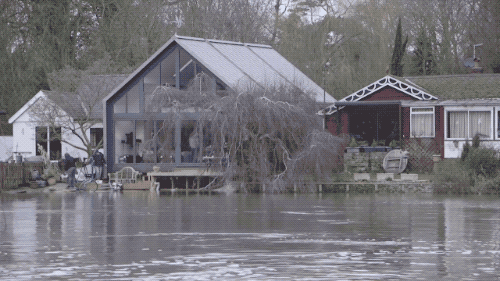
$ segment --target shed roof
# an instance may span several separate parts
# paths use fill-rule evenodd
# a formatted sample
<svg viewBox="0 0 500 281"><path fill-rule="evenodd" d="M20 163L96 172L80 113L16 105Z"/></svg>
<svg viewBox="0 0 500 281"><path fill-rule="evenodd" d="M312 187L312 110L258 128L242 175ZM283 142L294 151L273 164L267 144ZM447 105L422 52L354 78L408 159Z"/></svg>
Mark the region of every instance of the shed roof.
<svg viewBox="0 0 500 281"><path fill-rule="evenodd" d="M250 85L256 85L263 88L274 85L278 86L285 84L296 86L307 93L311 93L317 102L323 102L324 98L327 103L336 101L334 98L282 56L270 46L266 45L242 43L189 37L179 36L175 35L133 73L109 95L104 100L108 100L131 80L135 77L165 50L174 44L178 44L180 46L230 88L234 90L244 89Z"/></svg>
<svg viewBox="0 0 500 281"><path fill-rule="evenodd" d="M426 101L437 100L438 98L432 95L427 91L418 85L404 78L388 75L384 77L353 93L334 103L325 109L317 113L323 116L323 114L328 115L332 114L337 111L339 107L342 107L349 103L357 104L361 105L360 101L376 93L383 88L390 87L399 91L419 101Z"/></svg>
<svg viewBox="0 0 500 281"><path fill-rule="evenodd" d="M426 91L435 95L441 100L450 99L466 99L489 98L500 98L500 74L467 74L463 75L447 75L423 76L405 77L405 79L425 89Z"/></svg>
<svg viewBox="0 0 500 281"><path fill-rule="evenodd" d="M40 98L45 96L56 104L70 116L74 118L89 117L92 119L102 119L103 114L102 99L113 89L129 75L119 75L92 75L85 78L84 79L75 92L40 91L31 99L9 119L9 123L13 123L18 118L36 102ZM90 116L86 116L86 112L90 112ZM89 109L91 105L93 109Z"/></svg>
<svg viewBox="0 0 500 281"><path fill-rule="evenodd" d="M344 105L344 102L352 102L360 100L374 92L384 84L392 80L393 87L403 92L409 92L401 87L407 85L415 89L410 91L425 93L433 98L420 98L414 101L402 101L402 106L434 106L438 105L443 106L474 106L498 104L500 100L500 74L465 74L463 75L446 75L424 76L400 77L387 76L346 97L335 103L339 105ZM337 108L333 105L320 112L326 114L331 114L335 112ZM385 82L380 85L380 81Z"/></svg>
<svg viewBox="0 0 500 281"><path fill-rule="evenodd" d="M102 119L103 113L102 99L127 77L129 74L112 74L110 75L91 75L87 77L84 77L80 84L74 93L50 91L44 91L49 99L51 100L59 106L69 115L74 118L79 118ZM86 116L88 111L91 116Z"/></svg>

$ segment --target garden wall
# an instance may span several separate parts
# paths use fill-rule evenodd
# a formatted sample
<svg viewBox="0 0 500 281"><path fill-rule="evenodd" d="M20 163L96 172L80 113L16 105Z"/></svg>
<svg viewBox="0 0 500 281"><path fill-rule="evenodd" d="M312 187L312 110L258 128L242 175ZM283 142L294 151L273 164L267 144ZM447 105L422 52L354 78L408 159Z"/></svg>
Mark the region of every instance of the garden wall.
<svg viewBox="0 0 500 281"><path fill-rule="evenodd" d="M364 172L384 172L383 165L383 160L387 153L389 152L390 148L381 147L383 148L347 148L344 154L344 170L347 172L359 173Z"/></svg>

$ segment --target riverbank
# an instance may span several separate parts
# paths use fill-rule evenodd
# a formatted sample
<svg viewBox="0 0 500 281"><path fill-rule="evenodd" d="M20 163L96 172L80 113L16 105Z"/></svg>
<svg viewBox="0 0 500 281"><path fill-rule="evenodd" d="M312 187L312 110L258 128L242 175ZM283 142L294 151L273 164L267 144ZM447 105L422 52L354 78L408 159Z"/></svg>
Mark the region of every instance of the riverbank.
<svg viewBox="0 0 500 281"><path fill-rule="evenodd" d="M21 187L9 189L1 190L0 194L8 194L37 193L53 193L70 192L70 191L71 190L67 189L68 184L66 183L56 183L56 184L49 186L41 187L37 188L25 187Z"/></svg>
<svg viewBox="0 0 500 281"><path fill-rule="evenodd" d="M489 185L496 185L496 189L479 189L473 186L468 186L463 182L457 183L453 181L448 181L444 182L440 180L440 176L435 174L419 174L411 180L406 179L400 175L394 175L394 177L380 178L377 179L377 174L372 174L364 180L355 179L354 174L348 173L343 173L327 180L319 181L315 181L311 179L306 180L283 189L282 193L425 193L448 194L498 194L499 182L493 180ZM187 190L184 188L162 188L160 192L182 193L195 192L236 193L275 193L271 186L251 186L234 182L232 182L219 188L209 189L202 189L191 188ZM69 192L76 192L67 188L67 184L59 182L54 185L38 188L26 187L22 187L0 190L0 194L60 193ZM87 189L79 192L109 191L110 189L106 183L99 187L94 183L90 183L87 187ZM151 191L149 181L139 181L140 189L136 185L124 189L125 193L129 190L138 190Z"/></svg>

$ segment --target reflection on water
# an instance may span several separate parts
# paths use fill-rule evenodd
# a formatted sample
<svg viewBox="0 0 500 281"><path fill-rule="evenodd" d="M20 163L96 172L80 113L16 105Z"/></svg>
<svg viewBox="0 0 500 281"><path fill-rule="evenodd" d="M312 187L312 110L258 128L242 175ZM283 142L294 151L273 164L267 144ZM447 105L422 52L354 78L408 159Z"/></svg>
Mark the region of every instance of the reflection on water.
<svg viewBox="0 0 500 281"><path fill-rule="evenodd" d="M497 197L441 197L425 194L414 195L372 194L247 195L243 194L223 195L176 195L129 191L122 193L111 192L22 195L0 195L0 280L61 279L169 280L244 279L250 280L285 279L329 280L334 279L362 280L389 279L433 279L438 278L491 280L500 276L500 208Z"/></svg>

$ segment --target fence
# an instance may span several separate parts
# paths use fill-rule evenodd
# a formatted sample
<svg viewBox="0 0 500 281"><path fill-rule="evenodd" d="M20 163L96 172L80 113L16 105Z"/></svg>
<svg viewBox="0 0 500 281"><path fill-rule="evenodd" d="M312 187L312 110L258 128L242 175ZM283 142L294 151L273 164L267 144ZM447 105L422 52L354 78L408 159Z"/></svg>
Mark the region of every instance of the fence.
<svg viewBox="0 0 500 281"><path fill-rule="evenodd" d="M408 170L415 172L432 172L434 163L433 160L433 155L439 154L442 148L442 144L438 140L434 139L409 139L404 142L403 149L408 151L410 153L410 157L408 161Z"/></svg>
<svg viewBox="0 0 500 281"><path fill-rule="evenodd" d="M28 183L31 179L31 171L36 168L41 174L43 171L43 163L23 163L19 164L15 163L0 163L0 189L16 188L20 185Z"/></svg>

